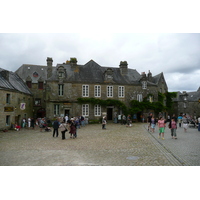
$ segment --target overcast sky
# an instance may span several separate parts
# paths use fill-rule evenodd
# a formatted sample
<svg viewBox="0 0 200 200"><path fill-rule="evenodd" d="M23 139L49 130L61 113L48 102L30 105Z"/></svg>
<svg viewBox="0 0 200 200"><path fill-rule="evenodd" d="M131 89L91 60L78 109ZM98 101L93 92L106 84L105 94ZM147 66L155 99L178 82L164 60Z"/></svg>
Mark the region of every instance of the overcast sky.
<svg viewBox="0 0 200 200"><path fill-rule="evenodd" d="M169 91L196 91L200 85L200 34L196 33L192 34L185 33L175 34L151 34L123 33L119 34L115 33L101 34L83 34L79 33L53 34L31 34L25 33L21 34L17 33L9 33L11 34L0 33L0 44L1 48L0 55L0 67L11 71L15 71L23 64L46 65L46 57L53 57L53 65L56 66L56 64L65 62L71 58L69 57L76 57L79 64L83 65L92 59L100 65L102 66L115 67L119 67L120 61L128 61L128 68L136 69L139 73L144 72L148 73L148 69L152 72L153 76L163 72L168 86Z"/></svg>
<svg viewBox="0 0 200 200"><path fill-rule="evenodd" d="M191 0L189 5L182 1L171 1L158 1L154 0L150 1L142 0L137 5L132 1L124 0L123 4L117 1L94 1L87 0L83 1L75 0L66 4L61 4L62 1L58 0L56 4L50 3L38 3L27 4L26 1L21 0L17 1L12 1L12 8L9 0L4 3L8 10L2 8L0 16L3 20L0 29L3 28L0 34L0 67L11 71L15 71L23 64L46 65L46 57L53 57L53 65L65 62L72 57L76 57L79 64L83 65L92 59L100 65L110 67L119 67L120 61L127 61L129 68L136 69L139 73L151 71L153 76L163 72L168 86L169 91L196 91L200 85L200 35L195 28L198 27L199 11L193 0ZM19 6L23 2L23 7Z"/></svg>

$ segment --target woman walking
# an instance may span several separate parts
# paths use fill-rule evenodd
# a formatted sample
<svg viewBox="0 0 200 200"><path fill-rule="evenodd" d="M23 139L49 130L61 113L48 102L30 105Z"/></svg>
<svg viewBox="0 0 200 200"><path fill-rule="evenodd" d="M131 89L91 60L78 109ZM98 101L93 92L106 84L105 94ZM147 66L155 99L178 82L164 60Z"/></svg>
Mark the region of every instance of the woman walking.
<svg viewBox="0 0 200 200"><path fill-rule="evenodd" d="M76 134L76 123L75 125L74 120L73 117L69 123L69 127L70 131L69 129L70 137L71 138L75 139L77 137Z"/></svg>
<svg viewBox="0 0 200 200"><path fill-rule="evenodd" d="M171 128L171 133L172 139L177 139L176 131L177 127L177 123L176 123L175 119L172 118L172 119L169 124L168 126L170 130Z"/></svg>
<svg viewBox="0 0 200 200"><path fill-rule="evenodd" d="M158 121L159 135L159 137L160 139L162 134L162 138L164 141L164 133L166 125L166 123L163 117L160 117Z"/></svg>
<svg viewBox="0 0 200 200"><path fill-rule="evenodd" d="M184 132L187 132L189 120L188 119L185 114L182 119L183 124Z"/></svg>
<svg viewBox="0 0 200 200"><path fill-rule="evenodd" d="M151 121L151 130L150 130L153 134L155 131L155 127L157 122L156 118L153 117L155 116L152 116Z"/></svg>
<svg viewBox="0 0 200 200"><path fill-rule="evenodd" d="M65 132L68 131L67 128L67 126L65 122L63 120L59 127L62 134L62 140L66 139L65 136Z"/></svg>

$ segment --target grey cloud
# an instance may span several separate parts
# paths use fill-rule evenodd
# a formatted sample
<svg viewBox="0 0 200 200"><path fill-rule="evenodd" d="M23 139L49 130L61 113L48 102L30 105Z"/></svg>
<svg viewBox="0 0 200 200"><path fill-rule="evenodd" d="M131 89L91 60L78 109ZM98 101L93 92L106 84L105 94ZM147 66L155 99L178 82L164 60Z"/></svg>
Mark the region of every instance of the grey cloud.
<svg viewBox="0 0 200 200"><path fill-rule="evenodd" d="M0 54L0 67L13 71L14 71L23 64L35 64L46 65L46 57L52 57L54 61L54 66L58 63L63 63L71 57L76 57L80 64L84 64L92 59L101 65L115 67L119 66L120 61L126 60L128 63L130 68L136 69L139 73L150 70L154 75L163 72L167 82L169 90L188 90L196 90L199 86L198 80L199 78L200 59L199 55L200 49L200 34L142 34L128 33L104 34L71 33L66 34L62 33L58 34L27 34L0 34L0 45L1 49ZM178 78L174 78L174 74L179 74ZM190 84L186 84L186 80L190 80Z"/></svg>

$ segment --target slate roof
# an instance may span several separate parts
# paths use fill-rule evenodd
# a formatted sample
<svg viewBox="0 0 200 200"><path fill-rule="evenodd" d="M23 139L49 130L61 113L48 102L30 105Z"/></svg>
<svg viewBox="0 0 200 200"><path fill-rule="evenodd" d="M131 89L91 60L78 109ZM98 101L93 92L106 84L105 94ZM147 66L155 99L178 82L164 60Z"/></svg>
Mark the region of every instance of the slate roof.
<svg viewBox="0 0 200 200"><path fill-rule="evenodd" d="M104 76L105 71L109 69L113 70L113 81L111 82L118 84L122 84L141 85L140 81L142 77L137 71L138 70L128 68L127 70L127 74L123 76L120 72L120 67L110 67L100 66L99 64L92 60L90 60L90 61L83 65L76 65L72 66L68 63L58 64L56 66L52 67L52 76L47 79L47 66L41 65L33 65L23 64L16 72L23 80L24 82L31 77L32 83L38 83L39 78L40 79L44 80L53 81L58 80L57 71L57 69L61 66L66 70L66 74L67 74L66 78L64 80L68 82L87 83L97 83L101 84L106 83ZM153 76L151 81L147 81L148 85L157 85L159 81L163 74L164 73L160 73L159 75ZM36 71L38 73L38 77L34 77L33 75Z"/></svg>
<svg viewBox="0 0 200 200"><path fill-rule="evenodd" d="M111 69L113 72L113 83L120 84L126 84L141 85L140 83L141 75L134 69L127 69L128 71L126 75L122 75L120 72L120 68L108 67L103 67L98 64L95 61L91 60L89 62L84 65L79 65L71 67L71 65L69 64L57 64L57 66L53 68L52 76L48 79L52 81L57 79L57 68L61 66L63 66L66 71L68 77L64 80L66 80L70 82L76 82L95 83L105 83L104 74L107 69ZM155 80L154 79L154 77L152 78L154 81L150 82L149 80L148 83L150 85L156 85L157 83L157 79L161 76L159 75Z"/></svg>
<svg viewBox="0 0 200 200"><path fill-rule="evenodd" d="M32 83L38 83L39 78L40 80L44 80L44 83L47 78L47 66L39 65L23 64L17 71L16 69L16 73L22 78L25 83L26 81L29 75L30 79L31 77ZM38 77L32 75L36 72L38 75Z"/></svg>
<svg viewBox="0 0 200 200"><path fill-rule="evenodd" d="M187 101L192 102L193 101L194 102L198 102L198 101L200 98L200 90L196 90L198 91L190 92L186 92L187 96ZM182 94L179 90L177 93L177 97L172 100L176 101L183 101L183 92Z"/></svg>
<svg viewBox="0 0 200 200"><path fill-rule="evenodd" d="M23 81L16 73L2 69L1 67L0 70L0 89L7 89L16 91L32 95L32 94L27 86ZM4 77L5 76L1 73L4 73L5 71L8 75L8 79Z"/></svg>

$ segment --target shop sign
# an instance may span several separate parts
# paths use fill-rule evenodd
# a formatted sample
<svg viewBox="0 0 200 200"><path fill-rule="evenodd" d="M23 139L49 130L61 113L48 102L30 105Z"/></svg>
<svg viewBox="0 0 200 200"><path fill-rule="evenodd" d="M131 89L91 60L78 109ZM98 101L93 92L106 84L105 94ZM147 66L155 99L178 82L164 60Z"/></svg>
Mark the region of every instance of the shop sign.
<svg viewBox="0 0 200 200"><path fill-rule="evenodd" d="M4 107L4 112L13 112L14 111L14 107Z"/></svg>

